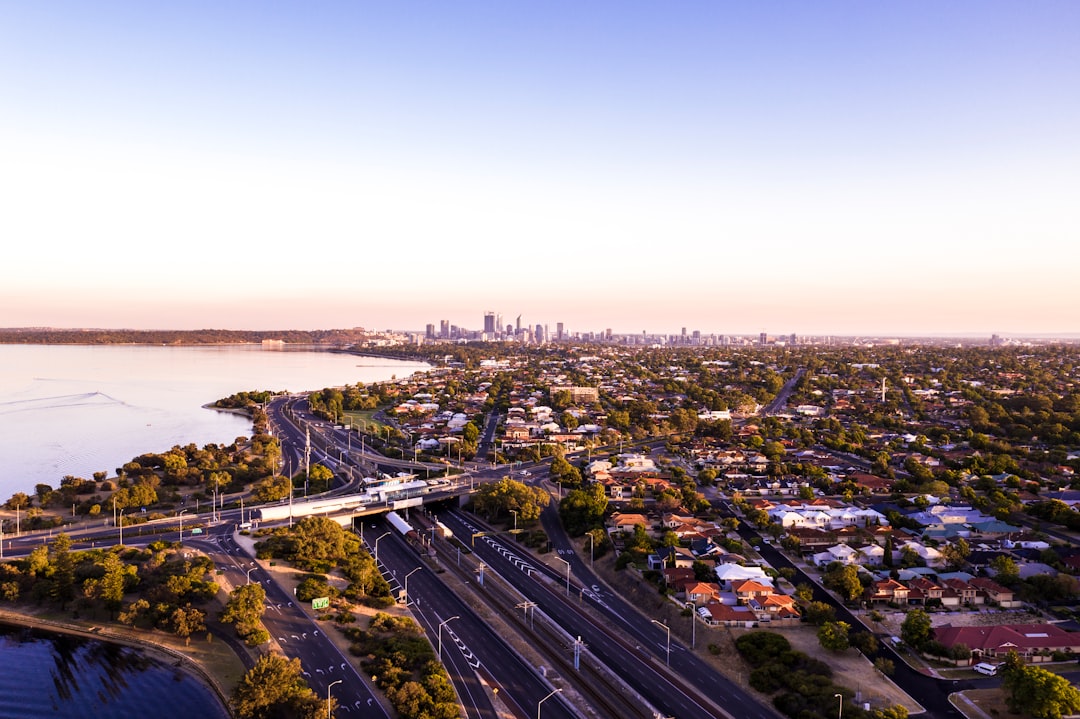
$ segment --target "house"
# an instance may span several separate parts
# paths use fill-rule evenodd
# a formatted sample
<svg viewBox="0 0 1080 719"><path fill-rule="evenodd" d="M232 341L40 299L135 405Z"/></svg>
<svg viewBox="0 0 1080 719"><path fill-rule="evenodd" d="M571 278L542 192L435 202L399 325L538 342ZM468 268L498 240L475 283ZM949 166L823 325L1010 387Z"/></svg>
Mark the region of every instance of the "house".
<svg viewBox="0 0 1080 719"><path fill-rule="evenodd" d="M1002 586L991 579L981 577L970 580L969 584L984 595L987 602L996 604L1003 608L1013 608L1021 606L1021 602L1015 599L1014 592L1007 588Z"/></svg>
<svg viewBox="0 0 1080 719"><path fill-rule="evenodd" d="M958 578L947 578L942 580L942 584L956 593L961 603L967 605L983 604L985 600L983 596L979 594L978 589L969 582Z"/></svg>
<svg viewBox="0 0 1080 719"><path fill-rule="evenodd" d="M768 576L761 567L753 566L746 566L725 563L717 566L714 571L721 586L731 586L732 583L742 580L749 579L754 579L762 582L769 581Z"/></svg>
<svg viewBox="0 0 1080 719"><path fill-rule="evenodd" d="M643 514L631 513L620 513L616 512L611 518L612 526L615 531L624 531L632 533L636 525L641 525L648 529L651 523L649 519Z"/></svg>
<svg viewBox="0 0 1080 719"><path fill-rule="evenodd" d="M753 599L760 601L774 593L774 588L769 584L762 583L753 579L745 579L731 582L731 587L737 598L740 604L750 605Z"/></svg>
<svg viewBox="0 0 1080 719"><path fill-rule="evenodd" d="M719 601L720 595L720 588L717 583L696 582L688 584L684 590L687 604L692 604L698 606L706 604L711 601Z"/></svg>
<svg viewBox="0 0 1080 719"><path fill-rule="evenodd" d="M978 662L984 657L1000 657L1014 650L1022 657L1031 658L1042 652L1065 652L1080 653L1080 633L1069 632L1054 624L1014 624L987 626L959 626L945 625L934 628L935 639L948 648L962 644L972 651L972 662Z"/></svg>
<svg viewBox="0 0 1080 719"><path fill-rule="evenodd" d="M901 604L905 604L908 602L909 590L907 586L896 580L890 579L877 581L872 584L868 598L869 602L881 602Z"/></svg>
<svg viewBox="0 0 1080 719"><path fill-rule="evenodd" d="M699 615L705 623L714 626L723 626L752 628L757 622L757 617L748 607L726 605L715 601L697 609Z"/></svg>

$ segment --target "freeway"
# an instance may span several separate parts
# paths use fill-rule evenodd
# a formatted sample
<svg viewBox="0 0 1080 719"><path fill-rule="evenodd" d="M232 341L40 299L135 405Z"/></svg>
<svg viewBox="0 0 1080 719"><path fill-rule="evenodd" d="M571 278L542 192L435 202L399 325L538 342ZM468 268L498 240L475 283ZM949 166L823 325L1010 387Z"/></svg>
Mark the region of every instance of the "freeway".
<svg viewBox="0 0 1080 719"><path fill-rule="evenodd" d="M714 671L676 642L671 642L672 652L668 658L666 633L615 595L602 589L600 583L581 562L572 563L576 580L572 582L540 562L522 562L528 551L503 537L479 536L474 549L478 557L562 628L570 636L580 637L594 656L654 706L666 714L685 719L715 717L721 713L732 716L726 709L737 709L739 719L773 719L776 715L738 687ZM485 531L474 518L455 511L441 513L439 518L461 537ZM603 613L606 620L602 625L575 605L574 598L581 602L588 601L593 608ZM564 549L558 556L574 556L571 550Z"/></svg>
<svg viewBox="0 0 1080 719"><path fill-rule="evenodd" d="M469 719L474 717L495 719L498 715L487 698L483 686L483 681L498 691L498 696L517 717L538 716L540 702L555 689L505 643L503 638L463 600L447 588L412 546L380 519L377 523L365 522L360 534L378 559L390 581L403 589L407 577L408 587L407 599L413 614L433 639L455 684ZM543 703L543 719L571 719L577 715L560 695Z"/></svg>

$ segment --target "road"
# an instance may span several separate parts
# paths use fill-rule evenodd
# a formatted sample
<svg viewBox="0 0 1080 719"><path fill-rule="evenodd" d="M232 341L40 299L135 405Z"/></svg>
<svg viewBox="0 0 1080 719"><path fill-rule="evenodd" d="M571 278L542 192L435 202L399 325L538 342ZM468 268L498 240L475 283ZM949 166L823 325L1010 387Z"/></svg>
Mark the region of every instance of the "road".
<svg viewBox="0 0 1080 719"><path fill-rule="evenodd" d="M687 719L718 716L716 707L737 707L739 719L773 719L777 715L699 660L676 641L671 642L670 670L667 666L667 633L619 597L602 588L601 583L575 555L566 538L564 546L554 545L562 561L570 563L572 579L569 592L565 591L566 577L539 562L529 561L527 552L506 539L490 537L477 538L474 550L477 556L572 637L581 637L590 653L664 714ZM461 537L481 530L469 517L457 512L444 512L439 516ZM607 616L602 625L574 604L587 602ZM553 532L549 529L549 536L557 543L562 531Z"/></svg>
<svg viewBox="0 0 1080 719"><path fill-rule="evenodd" d="M386 532L391 532L378 542L378 559L391 583L403 589L408 574L408 599L412 613L425 629L438 651L441 636L442 658L470 718L496 719L497 715L481 683L484 677L498 692L499 698L509 706L516 716L535 716L539 702L553 690L550 684L508 646L501 636L464 601L448 589L412 546L381 519L376 523L366 522L361 532L369 549ZM544 719L573 719L577 714L558 695L543 703Z"/></svg>

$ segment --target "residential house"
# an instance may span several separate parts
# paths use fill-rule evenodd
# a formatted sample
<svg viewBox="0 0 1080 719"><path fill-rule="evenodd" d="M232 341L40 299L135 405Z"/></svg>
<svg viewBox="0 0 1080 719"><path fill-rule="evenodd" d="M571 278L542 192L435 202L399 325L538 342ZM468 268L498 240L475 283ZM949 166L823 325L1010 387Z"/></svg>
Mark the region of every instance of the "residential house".
<svg viewBox="0 0 1080 719"><path fill-rule="evenodd" d="M989 657L1002 657L1012 650L1023 657L1033 659L1041 653L1063 652L1080 653L1080 633L1069 632L1054 624L1014 624L1010 625L976 626L959 626L945 625L934 628L935 639L948 648L962 644L972 651L972 663L977 662Z"/></svg>

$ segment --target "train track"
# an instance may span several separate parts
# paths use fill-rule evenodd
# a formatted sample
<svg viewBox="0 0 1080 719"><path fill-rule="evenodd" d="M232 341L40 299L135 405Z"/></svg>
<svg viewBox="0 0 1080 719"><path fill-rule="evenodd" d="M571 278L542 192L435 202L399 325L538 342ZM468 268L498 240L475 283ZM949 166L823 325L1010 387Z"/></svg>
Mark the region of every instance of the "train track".
<svg viewBox="0 0 1080 719"><path fill-rule="evenodd" d="M575 655L575 640L543 614L537 616L535 608L530 609L524 597L494 572L486 572L481 590L475 579L480 567L468 551L459 567L457 551L446 542L423 543L416 538L409 538L412 542L421 544L425 554L433 549L440 566L457 577L472 593L475 598L513 627L521 638L543 657L545 662L586 701L594 716L615 719L654 719L656 714L641 697L592 656L584 646L577 647L577 668L571 657ZM430 529L430 523L422 531Z"/></svg>

